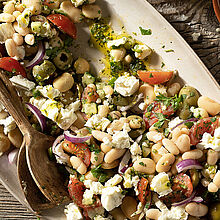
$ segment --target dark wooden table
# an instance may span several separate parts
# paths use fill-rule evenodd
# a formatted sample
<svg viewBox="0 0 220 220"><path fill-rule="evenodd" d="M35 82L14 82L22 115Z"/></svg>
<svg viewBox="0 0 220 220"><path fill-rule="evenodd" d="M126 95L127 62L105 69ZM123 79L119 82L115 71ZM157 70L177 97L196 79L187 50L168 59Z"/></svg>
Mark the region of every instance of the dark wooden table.
<svg viewBox="0 0 220 220"><path fill-rule="evenodd" d="M183 37L190 45L208 68L219 84L220 82L220 25L214 13L211 0L148 0L173 26ZM15 219L13 220L24 219L28 220L35 219L37 218L32 214L24 207L0 184L0 219Z"/></svg>

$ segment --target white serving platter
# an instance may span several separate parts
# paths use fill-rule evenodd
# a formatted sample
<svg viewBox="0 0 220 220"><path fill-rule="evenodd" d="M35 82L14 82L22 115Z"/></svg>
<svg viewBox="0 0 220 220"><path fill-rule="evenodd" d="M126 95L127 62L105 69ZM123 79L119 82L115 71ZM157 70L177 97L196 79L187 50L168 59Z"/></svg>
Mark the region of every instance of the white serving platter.
<svg viewBox="0 0 220 220"><path fill-rule="evenodd" d="M162 61L167 65L163 68L178 70L179 76L183 79L185 83L191 85L200 91L200 93L209 97L217 101L220 101L220 87L208 70L195 53L185 41L165 19L145 0L97 0L97 4L101 6L103 13L103 17L111 15L111 22L114 30L119 30L123 25L127 33L151 47L155 52L151 60L151 64L152 68L160 68ZM91 60L92 70L95 71L99 71L103 66L100 60L101 54L96 49L88 47L89 31L85 24L78 25L78 39L75 45L79 44L80 46L73 49L73 53L74 57L84 57ZM3 155L0 159L0 179L2 183L14 197L20 201L24 205L30 208L27 203L19 185L15 166L8 163L7 155ZM58 207L42 212L42 219L52 220L57 219L61 220L66 218L63 213L63 207ZM139 27L152 30L152 35L141 35ZM175 52L166 52L166 50L172 50Z"/></svg>

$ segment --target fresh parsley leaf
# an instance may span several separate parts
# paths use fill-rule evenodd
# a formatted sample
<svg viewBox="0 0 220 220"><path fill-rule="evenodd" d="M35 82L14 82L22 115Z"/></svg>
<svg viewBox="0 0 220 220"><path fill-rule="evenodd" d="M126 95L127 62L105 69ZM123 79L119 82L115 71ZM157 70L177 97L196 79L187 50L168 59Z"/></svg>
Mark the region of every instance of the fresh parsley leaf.
<svg viewBox="0 0 220 220"><path fill-rule="evenodd" d="M114 88L114 84L116 80L116 77L113 77L109 80L108 85L109 85Z"/></svg>
<svg viewBox="0 0 220 220"><path fill-rule="evenodd" d="M139 27L140 30L142 35L151 35L152 34L152 30L150 29L144 29L141 27Z"/></svg>
<svg viewBox="0 0 220 220"><path fill-rule="evenodd" d="M165 115L164 115L161 113L155 113L155 114L158 119L158 120L154 125L154 127L161 128L164 124L167 119L166 119Z"/></svg>
<svg viewBox="0 0 220 220"><path fill-rule="evenodd" d="M142 166L146 166L147 165L142 162L138 163Z"/></svg>
<svg viewBox="0 0 220 220"><path fill-rule="evenodd" d="M193 122L187 122L183 124L186 125L189 129L195 124Z"/></svg>
<svg viewBox="0 0 220 220"><path fill-rule="evenodd" d="M218 119L216 117L212 117L211 120L213 123Z"/></svg>
<svg viewBox="0 0 220 220"><path fill-rule="evenodd" d="M98 179L99 182L105 182L108 178L107 174L103 172L105 171L101 168L101 163L100 165L96 167L93 169L91 169L91 172L94 177Z"/></svg>
<svg viewBox="0 0 220 220"><path fill-rule="evenodd" d="M161 64L161 68L162 68L166 65L165 64L163 61Z"/></svg>
<svg viewBox="0 0 220 220"><path fill-rule="evenodd" d="M101 152L101 150L94 145L96 144L93 144L89 146L91 152L95 152L95 154L97 154Z"/></svg>

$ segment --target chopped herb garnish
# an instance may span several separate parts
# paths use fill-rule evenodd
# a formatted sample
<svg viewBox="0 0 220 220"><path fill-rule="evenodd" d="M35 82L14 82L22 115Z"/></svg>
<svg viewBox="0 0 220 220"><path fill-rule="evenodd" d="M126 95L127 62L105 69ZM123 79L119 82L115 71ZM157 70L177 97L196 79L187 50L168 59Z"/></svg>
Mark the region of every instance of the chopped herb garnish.
<svg viewBox="0 0 220 220"><path fill-rule="evenodd" d="M142 35L151 35L152 34L152 30L150 29L144 29L141 27L139 27L140 30Z"/></svg>
<svg viewBox="0 0 220 220"><path fill-rule="evenodd" d="M147 165L142 162L138 163L142 166L146 166Z"/></svg>
<svg viewBox="0 0 220 220"><path fill-rule="evenodd" d="M174 50L172 49L168 49L170 50L165 50L165 52L174 52Z"/></svg>

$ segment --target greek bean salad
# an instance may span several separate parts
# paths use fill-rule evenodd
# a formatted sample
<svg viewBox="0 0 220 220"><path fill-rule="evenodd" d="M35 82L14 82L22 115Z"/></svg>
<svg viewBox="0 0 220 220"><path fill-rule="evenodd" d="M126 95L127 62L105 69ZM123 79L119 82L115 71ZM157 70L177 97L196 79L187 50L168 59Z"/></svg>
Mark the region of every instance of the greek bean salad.
<svg viewBox="0 0 220 220"><path fill-rule="evenodd" d="M68 220L92 219L96 220L151 219L166 220L211 219L216 220L220 218L220 173L219 169L220 147L220 124L219 120L220 104L206 96L201 95L193 85L182 85L177 71L165 69L163 62L160 69L149 69L154 50L127 33L122 26L121 34L117 34L110 25L110 18L102 18L102 11L99 5L93 0L10 0L0 2L0 68L5 70L20 95L28 118L35 129L56 138L54 144L48 148L48 157L55 162L64 176L63 180L72 202L66 206L64 212ZM2 104L0 110L0 154L8 153L9 162L14 163L23 138L13 119ZM99 74L93 71L88 60L82 57L73 58L75 42L77 38L77 30L81 25L74 25L81 22L87 24L90 31L88 46L101 51L104 55L103 62L105 67ZM152 35L151 29L140 27L140 34L145 35Z"/></svg>

